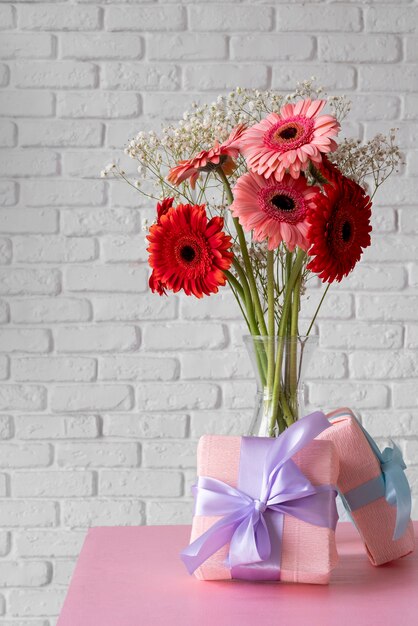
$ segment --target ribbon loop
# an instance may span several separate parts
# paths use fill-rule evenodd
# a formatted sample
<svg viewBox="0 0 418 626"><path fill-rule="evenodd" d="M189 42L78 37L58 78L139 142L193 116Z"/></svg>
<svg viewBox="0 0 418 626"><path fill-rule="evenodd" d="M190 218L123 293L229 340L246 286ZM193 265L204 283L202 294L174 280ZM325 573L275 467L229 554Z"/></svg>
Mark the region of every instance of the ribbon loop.
<svg viewBox="0 0 418 626"><path fill-rule="evenodd" d="M330 485L313 486L290 458L330 425L324 414L318 411L297 421L269 445L270 450L265 458L259 497L251 497L242 491L213 478L199 477L195 492L196 502L194 514L208 516L224 516L181 553L181 557L189 571L191 573L222 546L229 543L229 565L236 571L241 571L242 566L264 562L271 556L271 544L266 515L278 517L278 526L282 526L283 515L287 514L316 525L335 529L338 517L335 504L336 490Z"/></svg>

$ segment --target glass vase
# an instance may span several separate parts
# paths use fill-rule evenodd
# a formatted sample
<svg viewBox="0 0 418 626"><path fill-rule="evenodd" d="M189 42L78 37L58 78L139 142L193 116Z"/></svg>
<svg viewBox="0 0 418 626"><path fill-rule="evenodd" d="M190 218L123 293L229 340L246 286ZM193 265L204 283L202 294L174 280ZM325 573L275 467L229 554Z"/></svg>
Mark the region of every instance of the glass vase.
<svg viewBox="0 0 418 626"><path fill-rule="evenodd" d="M257 336L248 335L243 338L255 372L257 387L254 412L248 435L253 436L276 437L299 418L304 415L304 405L305 391L304 378L309 361L318 344L318 336L283 337Z"/></svg>

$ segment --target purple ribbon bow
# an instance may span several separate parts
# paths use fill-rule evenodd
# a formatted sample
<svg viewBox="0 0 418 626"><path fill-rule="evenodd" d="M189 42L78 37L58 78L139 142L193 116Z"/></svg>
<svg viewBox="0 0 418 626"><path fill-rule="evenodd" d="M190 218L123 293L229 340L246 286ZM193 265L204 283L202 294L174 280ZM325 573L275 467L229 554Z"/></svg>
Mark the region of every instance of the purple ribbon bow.
<svg viewBox="0 0 418 626"><path fill-rule="evenodd" d="M335 529L338 517L335 503L336 491L332 485L313 486L291 458L295 454L330 425L323 412L316 412L297 421L276 439L247 437L242 438L238 489L214 478L200 476L194 490L196 516L224 516L183 551L181 557L189 572L193 573L200 565L223 546L229 543L229 564L233 578L264 579L280 579L281 546L283 530L284 514L291 515L303 521L319 526Z"/></svg>

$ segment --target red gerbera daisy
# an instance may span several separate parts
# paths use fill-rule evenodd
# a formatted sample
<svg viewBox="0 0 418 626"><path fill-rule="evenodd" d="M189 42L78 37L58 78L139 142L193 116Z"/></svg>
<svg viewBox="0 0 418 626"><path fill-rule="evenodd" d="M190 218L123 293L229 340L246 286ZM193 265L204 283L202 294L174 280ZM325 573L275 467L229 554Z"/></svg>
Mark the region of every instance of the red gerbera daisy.
<svg viewBox="0 0 418 626"><path fill-rule="evenodd" d="M161 281L157 279L154 271L150 274L149 282L149 286L153 293L157 292L160 295L167 295L166 293L167 285ZM156 211L157 213L157 223L160 223L160 218L167 213L170 208L171 208L175 198L170 197L168 198L164 198L161 202L157 203Z"/></svg>
<svg viewBox="0 0 418 626"><path fill-rule="evenodd" d="M149 286L152 292L154 293L156 292L160 295L167 295L166 293L167 285L158 279L156 277L155 271L152 271L152 272L149 279Z"/></svg>
<svg viewBox="0 0 418 626"><path fill-rule="evenodd" d="M339 179L343 176L339 169L332 163L326 155L323 155L322 162L318 165L318 169L321 175L329 182L334 182Z"/></svg>
<svg viewBox="0 0 418 626"><path fill-rule="evenodd" d="M370 233L372 229L370 223L372 203L362 187L355 182L343 176L334 176L332 184L324 185L324 194L318 194L316 202L316 208L309 211L307 217L309 225L308 238L312 245L308 254L312 257L307 267L311 271L316 272L323 282L340 281L351 272L360 258L364 249L371 245Z"/></svg>
<svg viewBox="0 0 418 626"><path fill-rule="evenodd" d="M201 172L209 172L221 167L225 174L231 174L235 167L235 159L239 153L239 141L246 127L243 123L234 128L228 138L224 143L220 144L216 141L213 147L207 151L205 150L200 152L191 159L180 161L178 165L172 168L167 176L167 180L173 184L178 185L189 177L193 190L200 173Z"/></svg>
<svg viewBox="0 0 418 626"><path fill-rule="evenodd" d="M279 182L284 177L286 170L294 178L298 178L301 171L305 170L311 161L317 164L321 162L322 154L335 150L337 145L333 138L338 134L340 126L336 118L330 115L318 115L326 104L326 100L314 100L307 99L299 101L295 104L286 104L281 109L280 114L272 113L260 122L247 129L241 140L241 150L247 161L249 169L267 178L274 176Z"/></svg>
<svg viewBox="0 0 418 626"><path fill-rule="evenodd" d="M165 198L160 202L162 203L157 203L156 212L157 210L157 221L159 222L160 219L162 215L165 215L172 206L174 201L174 197L168 197L170 198Z"/></svg>
<svg viewBox="0 0 418 626"><path fill-rule="evenodd" d="M194 295L199 298L217 292L219 286L225 285L226 281L224 271L229 269L232 263L231 238L223 232L223 218L217 217L208 220L204 205L192 205L186 204L171 208L160 218L159 222L153 225L147 238L150 243L148 248L150 265L153 270L150 281L150 286L160 293L167 289L177 292L182 289L188 295Z"/></svg>

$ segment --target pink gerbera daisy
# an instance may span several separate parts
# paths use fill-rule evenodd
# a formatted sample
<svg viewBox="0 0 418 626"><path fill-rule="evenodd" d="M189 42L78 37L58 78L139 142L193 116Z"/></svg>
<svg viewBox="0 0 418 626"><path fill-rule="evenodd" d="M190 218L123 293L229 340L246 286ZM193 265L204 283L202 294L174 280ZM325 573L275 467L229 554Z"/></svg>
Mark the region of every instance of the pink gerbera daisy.
<svg viewBox="0 0 418 626"><path fill-rule="evenodd" d="M320 154L334 151L337 145L332 137L336 136L340 128L339 122L332 115L318 115L325 105L326 100L314 100L307 99L293 104L287 104L282 107L280 114L272 113L260 122L246 130L241 140L241 151L246 158L249 169L267 178L273 175L277 181L282 180L287 169L292 178L297 178L301 172L308 167L309 161L320 163L322 158Z"/></svg>
<svg viewBox="0 0 418 626"><path fill-rule="evenodd" d="M180 160L179 164L171 169L167 177L168 181L175 185L178 185L189 177L193 190L200 172L209 172L221 167L225 174L230 174L235 168L235 160L239 153L239 142L246 127L243 123L234 128L226 141L221 144L217 141L211 149L202 151L190 159L181 161Z"/></svg>
<svg viewBox="0 0 418 626"><path fill-rule="evenodd" d="M230 207L234 217L238 218L245 231L253 231L254 240L261 241L268 239L268 249L274 250L283 240L291 252L297 245L307 251L309 244L307 237L308 225L306 218L308 210L316 206L315 200L319 190L316 186L308 186L304 175L296 179L286 174L281 181L277 181L273 178L267 179L250 171L239 178L234 188L234 201Z"/></svg>

